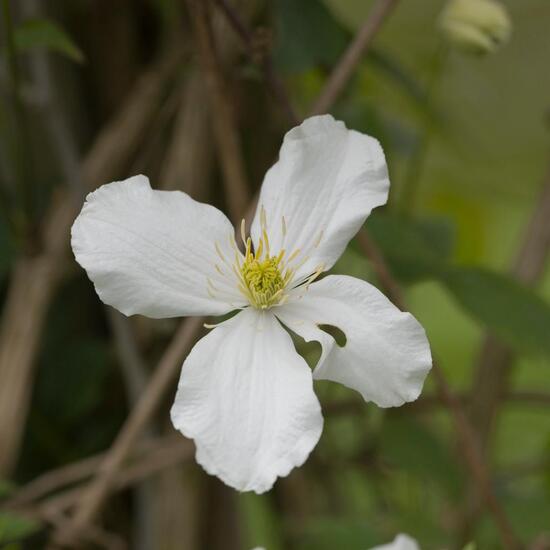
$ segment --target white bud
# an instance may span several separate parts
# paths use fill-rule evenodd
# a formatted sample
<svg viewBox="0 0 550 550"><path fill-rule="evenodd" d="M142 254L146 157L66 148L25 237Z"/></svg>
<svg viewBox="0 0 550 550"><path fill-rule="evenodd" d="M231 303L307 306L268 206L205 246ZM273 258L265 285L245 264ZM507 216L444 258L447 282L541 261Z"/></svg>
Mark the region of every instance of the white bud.
<svg viewBox="0 0 550 550"><path fill-rule="evenodd" d="M445 7L440 17L440 27L447 40L454 46L470 53L485 54L494 52L509 39L512 26L507 10L498 0L450 0Z"/></svg>

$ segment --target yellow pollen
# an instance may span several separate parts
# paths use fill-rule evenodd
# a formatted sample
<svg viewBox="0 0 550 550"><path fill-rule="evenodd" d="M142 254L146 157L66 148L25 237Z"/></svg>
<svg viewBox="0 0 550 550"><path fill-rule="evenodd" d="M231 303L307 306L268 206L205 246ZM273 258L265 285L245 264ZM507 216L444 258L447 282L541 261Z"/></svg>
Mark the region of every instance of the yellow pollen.
<svg viewBox="0 0 550 550"><path fill-rule="evenodd" d="M280 271L278 257L268 257L264 259L257 259L254 255L250 254L245 260L241 267L241 273L245 286L250 293L252 304L263 309L267 308L278 303L281 293L285 286L285 283Z"/></svg>

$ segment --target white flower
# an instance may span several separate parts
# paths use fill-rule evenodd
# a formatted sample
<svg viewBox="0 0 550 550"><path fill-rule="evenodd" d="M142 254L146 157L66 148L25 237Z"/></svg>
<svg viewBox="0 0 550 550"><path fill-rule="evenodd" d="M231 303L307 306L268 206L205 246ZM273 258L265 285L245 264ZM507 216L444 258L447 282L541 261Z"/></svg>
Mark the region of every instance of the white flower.
<svg viewBox="0 0 550 550"><path fill-rule="evenodd" d="M439 22L442 31L450 43L467 52L482 54L493 53L503 44L509 40L512 29L511 20L505 7L496 0L450 0L442 11Z"/></svg>
<svg viewBox="0 0 550 550"><path fill-rule="evenodd" d="M320 437L323 421L319 403L313 391L313 378L337 381L360 392L365 400L386 408L417 399L431 364L430 348L421 325L408 313L399 312L377 288L353 277L332 275L313 282L323 272L331 268L373 208L386 203L389 183L383 152L375 139L351 130L327 115L309 119L286 134L278 162L266 173L250 238L243 237L246 254L240 252L234 240L234 230L226 216L214 207L196 202L183 192L153 191L144 175L105 185L89 195L72 229L72 245L76 259L85 268L101 299L127 315L140 314L155 318L194 315L222 315L237 309L239 313L215 327L193 347L185 362L171 415L174 426L197 444L196 459L205 469L239 491L268 491L278 476L284 476L306 459ZM316 340L322 344L322 355L313 373L298 353L284 325L308 341ZM319 325L334 325L344 332L348 342L341 348Z"/></svg>
<svg viewBox="0 0 550 550"><path fill-rule="evenodd" d="M409 536L404 534L400 534L396 536L393 542L384 545L376 546L370 550L420 550L419 546L415 540Z"/></svg>
<svg viewBox="0 0 550 550"><path fill-rule="evenodd" d="M420 548L415 540L409 536L404 534L400 534L396 536L393 542L386 544L377 546L369 550L420 550ZM265 548L261 547L257 547L251 550L266 550Z"/></svg>

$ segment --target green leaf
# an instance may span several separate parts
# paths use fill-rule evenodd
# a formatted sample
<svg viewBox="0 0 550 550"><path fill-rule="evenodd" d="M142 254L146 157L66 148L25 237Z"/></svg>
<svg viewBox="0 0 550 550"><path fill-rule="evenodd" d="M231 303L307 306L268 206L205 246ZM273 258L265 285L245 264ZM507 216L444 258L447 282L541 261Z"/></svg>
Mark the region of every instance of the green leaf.
<svg viewBox="0 0 550 550"><path fill-rule="evenodd" d="M363 521L344 518L318 517L313 520L308 521L302 532L299 548L303 550L333 550L336 548L340 548L348 550L363 550L370 547L378 542L380 537L373 526L367 519Z"/></svg>
<svg viewBox="0 0 550 550"><path fill-rule="evenodd" d="M462 306L474 317L505 342L514 347L517 351L540 355L542 353L550 355L550 306L535 293L506 276L480 268L450 268L442 275L442 281Z"/></svg>
<svg viewBox="0 0 550 550"><path fill-rule="evenodd" d="M275 62L280 69L291 72L300 72L321 64L332 65L345 49L348 41L349 34L333 16L323 3L318 0L277 0L274 6L277 34L274 55Z"/></svg>
<svg viewBox="0 0 550 550"><path fill-rule="evenodd" d="M45 48L64 55L73 61L80 63L84 62L84 56L82 52L74 42L68 35L56 22L46 19L28 19L19 25L15 31L15 38L16 48L23 52L33 48Z"/></svg>
<svg viewBox="0 0 550 550"><path fill-rule="evenodd" d="M446 268L448 259L452 250L454 238L452 226L445 220L415 220L384 214L372 215L366 226L386 256L392 270L400 280L407 282L414 282L420 280L439 277Z"/></svg>
<svg viewBox="0 0 550 550"><path fill-rule="evenodd" d="M462 477L459 469L446 447L434 433L417 421L404 418L388 419L380 436L381 455L389 463L402 470L427 481L433 480L452 495L458 494L462 485Z"/></svg>
<svg viewBox="0 0 550 550"><path fill-rule="evenodd" d="M550 354L550 306L534 292L504 275L484 269L468 267L456 267L448 264L453 241L452 227L438 220L420 221L383 214L372 216L366 224L368 229L384 253L392 270L400 281L413 282L429 279L438 280L449 290L458 302L470 315L517 351L534 355Z"/></svg>
<svg viewBox="0 0 550 550"><path fill-rule="evenodd" d="M12 493L15 488L15 485L10 481L3 479L0 478L0 499L4 498L8 496Z"/></svg>
<svg viewBox="0 0 550 550"><path fill-rule="evenodd" d="M26 537L36 532L40 528L40 524L27 518L8 512L0 512L0 545L7 544Z"/></svg>

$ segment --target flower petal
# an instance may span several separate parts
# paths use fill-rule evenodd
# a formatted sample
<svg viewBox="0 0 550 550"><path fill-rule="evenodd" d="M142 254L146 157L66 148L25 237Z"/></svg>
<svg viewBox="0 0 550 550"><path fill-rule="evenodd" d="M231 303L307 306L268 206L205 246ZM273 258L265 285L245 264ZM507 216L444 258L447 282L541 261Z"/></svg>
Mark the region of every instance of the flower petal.
<svg viewBox="0 0 550 550"><path fill-rule="evenodd" d="M257 210L251 229L252 240L257 247L261 233L261 207L265 209L271 249L276 253L285 247L290 253L297 249L301 250L301 258L309 256L297 276L310 274L321 264L326 271L332 266L373 209L387 202L389 182L384 154L377 140L359 132L347 129L343 123L335 120L329 115L311 117L287 133L282 146L278 162L267 172L262 187ZM282 221L283 217L286 228L286 237Z"/></svg>
<svg viewBox="0 0 550 550"><path fill-rule="evenodd" d="M370 550L420 550L420 548L416 541L411 537L404 534L400 534L396 536L393 542L375 547Z"/></svg>
<svg viewBox="0 0 550 550"><path fill-rule="evenodd" d="M354 277L344 276L329 276L312 284L301 299L295 299L277 309L276 315L285 325L308 341L317 340L322 344L322 354L314 373L314 378L336 381L360 392L366 401L372 401L382 407L398 406L415 399L419 396L426 376L431 367L431 357L430 348L423 328L410 313L401 312L375 287ZM335 326L344 332L347 341L343 347L338 346L333 337L318 327L323 324Z"/></svg>
<svg viewBox="0 0 550 550"><path fill-rule="evenodd" d="M229 259L235 257L229 242L233 235L232 225L222 213L214 207L197 202L184 193L152 190L146 176L136 176L126 180L105 185L88 195L82 210L72 227L72 246L76 259L86 270L103 302L116 308L126 315L141 314L156 318L191 315L216 315L226 313L245 303L229 269L222 267L229 275L224 276L216 270L215 264L221 262L215 247L216 241L221 252Z"/></svg>
<svg viewBox="0 0 550 550"><path fill-rule="evenodd" d="M218 476L227 484L239 490L261 493L270 489L278 476L285 476L295 467L303 463L319 439L323 422L319 403L313 391L313 382L310 369L305 362L296 352L290 336L271 313L248 308L214 329L197 343L184 363L176 398L171 411L172 422L185 436L195 439L197 450L196 458L208 473Z"/></svg>

